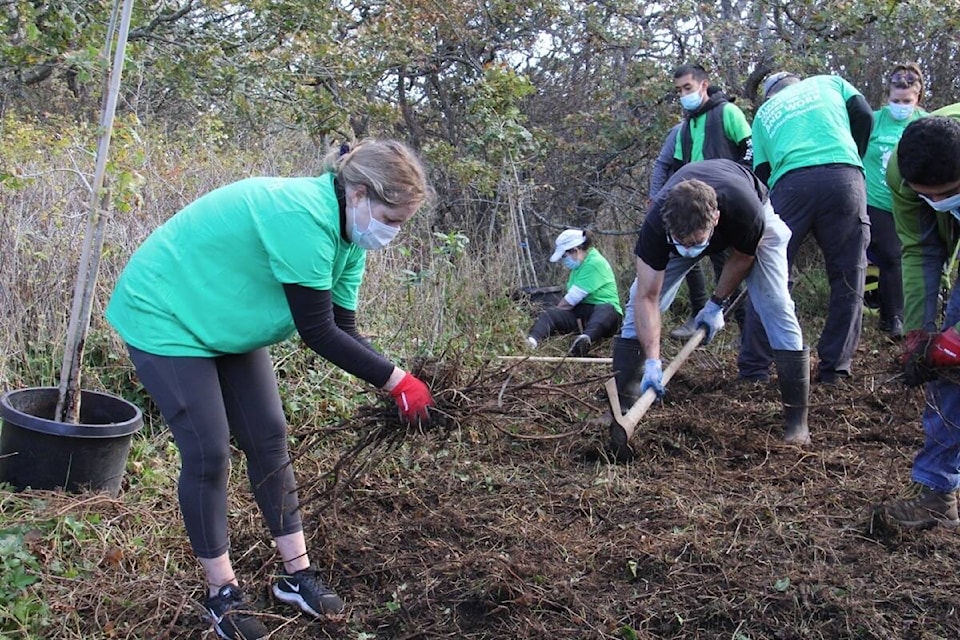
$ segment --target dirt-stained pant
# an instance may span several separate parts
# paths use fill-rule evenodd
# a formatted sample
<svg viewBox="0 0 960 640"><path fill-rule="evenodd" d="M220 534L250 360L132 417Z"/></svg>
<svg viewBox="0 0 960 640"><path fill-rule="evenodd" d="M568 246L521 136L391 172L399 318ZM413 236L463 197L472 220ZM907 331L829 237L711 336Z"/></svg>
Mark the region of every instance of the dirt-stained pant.
<svg viewBox="0 0 960 640"><path fill-rule="evenodd" d="M960 387L953 376L935 380L924 385L926 404L922 417L925 437L923 446L915 457L911 479L941 493L950 493L960 488ZM953 326L960 321L960 286L955 285L949 297L942 329Z"/></svg>
<svg viewBox="0 0 960 640"><path fill-rule="evenodd" d="M832 164L793 170L781 177L771 190L770 197L774 208L793 233L787 248L787 257L791 267L800 245L811 231L823 253L830 292L826 321L817 344L820 378L831 382L839 375L849 375L853 356L859 341L862 323L862 306L866 265L865 251L871 234L866 209L865 179L862 171L855 166ZM739 377L749 379L766 379L773 356L770 343L754 307L752 294L747 312L738 362Z"/></svg>
<svg viewBox="0 0 960 640"><path fill-rule="evenodd" d="M247 459L247 472L257 502L273 537L302 531L295 480L287 448L287 430L276 380L267 348L259 349L250 353L215 357L167 357L150 354L127 345L139 379L158 407L173 435L181 455L181 470L178 488L180 506L194 553L200 558L216 558L229 550L227 485L230 465L230 439L231 433Z"/></svg>

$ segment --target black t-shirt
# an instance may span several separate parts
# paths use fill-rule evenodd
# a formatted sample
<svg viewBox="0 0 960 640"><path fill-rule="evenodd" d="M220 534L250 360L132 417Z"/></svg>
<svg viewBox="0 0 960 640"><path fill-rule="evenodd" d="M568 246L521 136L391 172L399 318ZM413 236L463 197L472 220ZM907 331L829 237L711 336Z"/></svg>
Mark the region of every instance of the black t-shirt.
<svg viewBox="0 0 960 640"><path fill-rule="evenodd" d="M764 205L768 199L767 188L750 170L733 161L725 159L712 159L684 165L670 178L651 203L643 222L635 249L635 254L654 270L664 271L671 253L677 254L676 248L669 241L661 215L661 209L672 187L685 180L697 179L712 187L717 193L719 220L704 255L722 252L729 247L748 255L754 255L764 232Z"/></svg>

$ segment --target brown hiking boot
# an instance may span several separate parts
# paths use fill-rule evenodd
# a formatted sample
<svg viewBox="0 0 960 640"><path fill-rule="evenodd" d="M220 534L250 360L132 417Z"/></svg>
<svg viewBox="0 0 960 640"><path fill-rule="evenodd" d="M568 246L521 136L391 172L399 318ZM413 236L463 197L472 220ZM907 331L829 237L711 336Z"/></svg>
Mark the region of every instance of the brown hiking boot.
<svg viewBox="0 0 960 640"><path fill-rule="evenodd" d="M949 528L955 528L960 525L960 519L958 513L957 492L939 493L919 483L912 483L903 499L887 504L885 510L888 516L905 528L927 529L939 525Z"/></svg>

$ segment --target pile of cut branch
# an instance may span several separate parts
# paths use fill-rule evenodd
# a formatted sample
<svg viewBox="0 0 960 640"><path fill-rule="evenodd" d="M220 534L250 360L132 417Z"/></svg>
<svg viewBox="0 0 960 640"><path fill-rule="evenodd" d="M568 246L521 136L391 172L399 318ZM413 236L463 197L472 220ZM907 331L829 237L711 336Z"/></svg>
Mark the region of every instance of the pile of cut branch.
<svg viewBox="0 0 960 640"><path fill-rule="evenodd" d="M431 388L435 403L430 412L430 423L410 424L400 418L395 404L385 395L378 396L377 402L360 408L352 417L334 426L320 429L304 438L293 455L294 459L306 455L312 446L313 436L325 436L337 432L356 432L356 442L340 456L330 472L319 478L315 486L301 486L301 505L320 500L331 502L369 469L406 441L426 434L444 440L456 431L492 429L508 437L526 440L554 440L582 434L605 407L600 400L599 391L610 372L583 378L581 370L572 369L561 362L546 366L521 360L508 366L485 361L473 372L466 371L457 359L444 360L419 360L410 370Z"/></svg>

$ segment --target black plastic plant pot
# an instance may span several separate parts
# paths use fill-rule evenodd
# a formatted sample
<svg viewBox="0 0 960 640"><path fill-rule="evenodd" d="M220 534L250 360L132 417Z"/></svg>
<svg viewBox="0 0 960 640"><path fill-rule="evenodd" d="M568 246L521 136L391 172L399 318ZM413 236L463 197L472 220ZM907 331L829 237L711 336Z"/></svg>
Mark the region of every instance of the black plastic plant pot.
<svg viewBox="0 0 960 640"><path fill-rule="evenodd" d="M142 426L143 420L140 409L126 400L104 393L85 390L81 392L81 416L78 424L60 422L53 419L58 398L58 389L53 387L38 387L6 392L0 399L0 482L11 484L17 491L28 488L49 490L60 489L73 493L85 491L107 492L114 497L118 494L126 464L132 437Z"/></svg>

